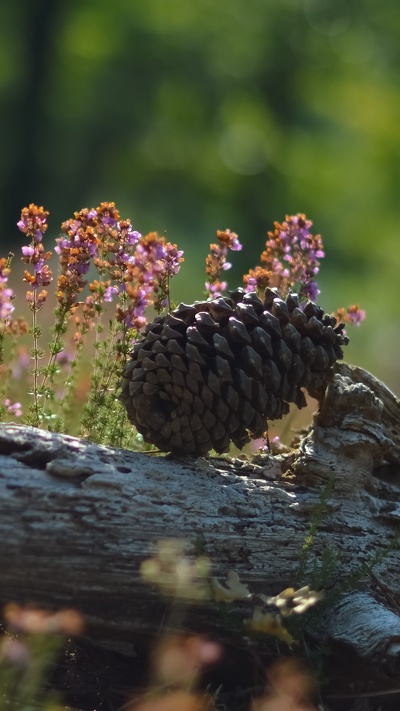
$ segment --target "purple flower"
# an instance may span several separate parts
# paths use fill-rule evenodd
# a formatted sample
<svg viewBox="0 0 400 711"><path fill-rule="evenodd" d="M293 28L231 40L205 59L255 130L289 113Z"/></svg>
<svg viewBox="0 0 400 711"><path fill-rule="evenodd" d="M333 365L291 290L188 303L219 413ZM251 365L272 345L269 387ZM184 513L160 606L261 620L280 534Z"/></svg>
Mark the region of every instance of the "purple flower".
<svg viewBox="0 0 400 711"><path fill-rule="evenodd" d="M44 233L47 229L46 221L49 213L42 207L38 207L32 203L27 207L23 208L21 212L21 219L16 223L21 232L31 237L32 240L37 243L41 241Z"/></svg>
<svg viewBox="0 0 400 711"><path fill-rule="evenodd" d="M317 300L317 296L318 296L320 292L317 287L317 283L314 281L309 281L305 283L304 284L302 290L302 295L307 298L314 302Z"/></svg>
<svg viewBox="0 0 400 711"><path fill-rule="evenodd" d="M183 250L178 250L176 245L169 243L165 244L165 271L169 276L173 276L178 273L180 268L180 264L183 260Z"/></svg>
<svg viewBox="0 0 400 711"><path fill-rule="evenodd" d="M252 292L256 291L257 287L257 279L254 277L248 276L245 291L249 293Z"/></svg>
<svg viewBox="0 0 400 711"><path fill-rule="evenodd" d="M10 261L5 258L1 258L0 261L0 320L7 325L10 321L10 317L14 310L13 301L14 297L14 293L12 289L7 287L7 283L10 272Z"/></svg>
<svg viewBox="0 0 400 711"><path fill-rule="evenodd" d="M293 289L297 290L301 299L309 298L314 301L319 293L314 277L319 273L319 259L325 256L320 235L311 235L312 222L306 219L305 215L299 214L293 216L287 216L283 223L275 222L275 232L269 232L265 250L261 256L261 265L250 271L244 278L244 283L254 289L254 279L256 283L256 290L262 291L267 286L278 287L283 297Z"/></svg>
<svg viewBox="0 0 400 711"><path fill-rule="evenodd" d="M22 249L22 253L24 257L31 258L35 254L35 250L33 246L29 245L30 246L23 246Z"/></svg>
<svg viewBox="0 0 400 711"><path fill-rule="evenodd" d="M359 326L366 316L366 312L365 311L360 309L356 306L353 306L348 308L348 314L349 322L355 326Z"/></svg>
<svg viewBox="0 0 400 711"><path fill-rule="evenodd" d="M58 243L54 249L57 254L60 255L63 249L69 249L71 244L70 240L67 238L58 238Z"/></svg>
<svg viewBox="0 0 400 711"><path fill-rule="evenodd" d="M112 302L113 295L115 295L119 293L119 288L116 286L111 285L106 288L104 296L104 301L107 302Z"/></svg>
<svg viewBox="0 0 400 711"><path fill-rule="evenodd" d="M127 235L126 241L129 246L132 246L136 245L142 234L136 231L129 231Z"/></svg>
<svg viewBox="0 0 400 711"><path fill-rule="evenodd" d="M232 264L226 261L228 250L237 251L241 250L242 246L237 235L227 228L225 231L217 230L217 234L218 244L210 244L210 252L206 258L206 274L208 279L205 284L206 293L210 297L220 295L227 287L227 281L220 281L221 273L230 269Z"/></svg>
<svg viewBox="0 0 400 711"><path fill-rule="evenodd" d="M237 235L229 230L226 231L229 232L232 239L231 238L231 243L227 246L233 251L238 251L242 250L242 245L239 240L238 235Z"/></svg>
<svg viewBox="0 0 400 711"><path fill-rule="evenodd" d="M106 216L101 219L102 224L113 228L117 224L117 220L115 218L108 216Z"/></svg>
<svg viewBox="0 0 400 711"><path fill-rule="evenodd" d="M75 270L77 274L82 275L87 274L90 268L90 262L88 261L81 261L83 262L78 262L75 266Z"/></svg>
<svg viewBox="0 0 400 711"><path fill-rule="evenodd" d="M22 262L33 265L34 275L27 271L24 272L24 279L34 291L27 291L26 298L31 308L37 310L41 307L46 299L47 292L43 291L38 295L36 290L40 287L49 285L53 279L51 270L46 263L51 256L51 252L45 252L42 242L43 235L47 228L46 220L49 213L42 208L32 204L28 208L24 208L21 212L21 219L17 224L20 230L25 234L31 238L31 245L21 247L22 255Z"/></svg>
<svg viewBox="0 0 400 711"><path fill-rule="evenodd" d="M131 329L132 328L138 330L147 324L147 320L144 314L146 307L150 304L151 298L152 286L148 287L138 286L138 283L133 284L128 281L126 290L131 300L128 306L125 310L118 308L117 311L117 319L123 322L127 328Z"/></svg>
<svg viewBox="0 0 400 711"><path fill-rule="evenodd" d="M157 242L156 244L155 253L155 259L157 260L161 260L166 258L166 253L165 246L161 242Z"/></svg>

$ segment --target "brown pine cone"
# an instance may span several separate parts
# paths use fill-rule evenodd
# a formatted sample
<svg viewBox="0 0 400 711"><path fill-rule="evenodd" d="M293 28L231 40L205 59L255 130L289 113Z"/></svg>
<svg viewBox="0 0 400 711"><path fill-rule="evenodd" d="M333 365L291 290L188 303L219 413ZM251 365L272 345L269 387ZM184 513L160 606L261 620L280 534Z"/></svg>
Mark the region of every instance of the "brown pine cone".
<svg viewBox="0 0 400 711"><path fill-rule="evenodd" d="M143 340L135 344L131 360L125 368L121 399L126 407L129 419L148 442L164 451L201 456L213 449L220 453L228 451L231 442L240 448L252 438L261 437L267 431L267 419L279 419L288 412L291 401L300 409L307 404L301 388L317 393L328 378L335 360L343 358L342 346L348 343L347 337L342 334L343 324L336 325L336 319L323 313L322 309L308 301L303 309L299 309L297 295L291 294L283 301L276 289L267 288L264 303L254 294L238 289L227 298L218 298L189 305L181 304L169 315L157 318L146 328Z"/></svg>

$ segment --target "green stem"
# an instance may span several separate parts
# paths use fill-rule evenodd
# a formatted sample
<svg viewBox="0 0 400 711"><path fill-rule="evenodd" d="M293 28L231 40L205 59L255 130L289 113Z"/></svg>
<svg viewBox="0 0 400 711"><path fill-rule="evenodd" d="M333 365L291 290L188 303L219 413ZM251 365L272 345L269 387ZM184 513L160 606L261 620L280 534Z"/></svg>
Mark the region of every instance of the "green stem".
<svg viewBox="0 0 400 711"><path fill-rule="evenodd" d="M37 320L37 296L36 289L33 290L34 298L32 313L32 321L33 339L34 351L33 355L34 359L33 385L34 407L35 426L38 427L40 422L39 407L38 381L39 373L39 354L38 347L39 343L38 339Z"/></svg>
<svg viewBox="0 0 400 711"><path fill-rule="evenodd" d="M51 345L51 350L49 360L45 370L41 386L44 398L43 405L43 410L45 410L49 396L49 390L53 387L54 381L54 368L56 357L63 347L62 338L66 331L66 321L70 308L67 304L63 304L56 312L56 316L59 317L54 326L54 340Z"/></svg>

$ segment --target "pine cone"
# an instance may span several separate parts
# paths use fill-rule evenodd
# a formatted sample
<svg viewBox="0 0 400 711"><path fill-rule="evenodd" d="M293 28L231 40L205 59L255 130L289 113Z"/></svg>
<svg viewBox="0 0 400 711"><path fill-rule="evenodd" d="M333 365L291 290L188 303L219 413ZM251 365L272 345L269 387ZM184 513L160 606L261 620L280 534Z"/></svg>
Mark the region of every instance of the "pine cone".
<svg viewBox="0 0 400 711"><path fill-rule="evenodd" d="M300 409L307 404L301 387L314 393L321 389L331 372L333 363L344 356L341 347L349 342L342 332L343 324L336 325L336 319L323 313L322 309L309 301L302 310L298 306L298 296L292 293L283 301L276 289L267 288L264 303L254 294L238 289L227 298L219 298L187 305L182 303L169 315L157 318L146 328L143 340L135 344L131 361L126 365L120 399L125 405L130 420L146 440L164 451L200 456L213 449L220 453L228 451L231 440L239 449L252 438L262 437L267 428L267 419L279 419L288 412L291 401Z"/></svg>

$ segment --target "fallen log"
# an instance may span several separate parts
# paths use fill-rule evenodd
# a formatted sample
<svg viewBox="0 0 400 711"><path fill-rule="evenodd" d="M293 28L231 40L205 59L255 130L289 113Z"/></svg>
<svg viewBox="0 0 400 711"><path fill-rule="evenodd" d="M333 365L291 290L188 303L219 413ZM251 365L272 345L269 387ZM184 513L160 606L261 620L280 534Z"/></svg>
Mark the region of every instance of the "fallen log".
<svg viewBox="0 0 400 711"><path fill-rule="evenodd" d="M372 618L370 635L378 635L380 644L368 647L357 623L357 609L362 620L366 599L354 597L352 610L353 630L348 641L364 661L376 667L377 649L390 649L390 660L378 672L389 679L400 676L400 555L397 535L400 521L400 402L385 386L363 370L339 363L311 426L292 449L276 454L257 455L253 459L221 457L179 460L99 446L75 438L15 424L2 424L0 435L0 602L14 601L79 609L87 619L89 636L105 644L124 643L127 652L136 634L155 634L165 621L165 605L156 586L145 585L139 573L142 562L153 555L158 540L173 539L187 541L189 554L201 553L210 559L213 574L221 580L233 569L251 591L273 596L288 586L308 583L318 570L324 587L335 594L339 607L354 587L381 611ZM221 632L226 623L214 603L210 602L191 611L190 627ZM343 607L341 615L332 615L323 634L334 640L343 630ZM313 521L317 530L304 556L304 545ZM381 625L382 607L392 615L392 624ZM327 550L335 565L324 572Z"/></svg>

